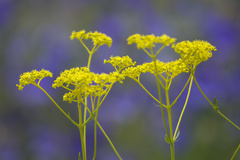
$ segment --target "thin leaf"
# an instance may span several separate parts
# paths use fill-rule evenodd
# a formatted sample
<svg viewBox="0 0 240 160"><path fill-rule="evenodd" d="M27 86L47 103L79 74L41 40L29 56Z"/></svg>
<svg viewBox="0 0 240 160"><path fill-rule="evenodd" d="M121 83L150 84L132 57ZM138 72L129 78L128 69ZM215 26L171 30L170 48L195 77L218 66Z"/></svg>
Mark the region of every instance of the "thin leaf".
<svg viewBox="0 0 240 160"><path fill-rule="evenodd" d="M177 133L176 137L174 138L174 142L180 141L179 140L180 130L178 130Z"/></svg>
<svg viewBox="0 0 240 160"><path fill-rule="evenodd" d="M80 151L79 153L78 160L82 160Z"/></svg>
<svg viewBox="0 0 240 160"><path fill-rule="evenodd" d="M170 144L171 144L170 138L169 138L167 134L165 134L165 141Z"/></svg>
<svg viewBox="0 0 240 160"><path fill-rule="evenodd" d="M217 110L218 110L218 101L214 96L214 109Z"/></svg>

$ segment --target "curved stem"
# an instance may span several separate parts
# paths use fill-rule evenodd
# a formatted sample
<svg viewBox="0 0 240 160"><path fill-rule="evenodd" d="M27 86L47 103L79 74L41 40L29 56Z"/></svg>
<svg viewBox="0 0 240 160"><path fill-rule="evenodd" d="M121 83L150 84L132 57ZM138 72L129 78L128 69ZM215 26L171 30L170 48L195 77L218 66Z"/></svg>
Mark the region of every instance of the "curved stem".
<svg viewBox="0 0 240 160"><path fill-rule="evenodd" d="M132 80L134 80L142 87L147 94L153 98L156 102L160 104L160 101L155 98L142 84L141 82L135 79ZM165 104L164 107L166 107Z"/></svg>
<svg viewBox="0 0 240 160"><path fill-rule="evenodd" d="M240 130L240 127L239 127L225 116L221 113L218 109L208 98L204 93L197 82L196 78L195 77L194 75L194 80L198 88L202 94L213 108L215 109L218 114L219 114L230 123L239 130Z"/></svg>
<svg viewBox="0 0 240 160"><path fill-rule="evenodd" d="M106 93L102 99L100 103L99 101L99 105L97 106L97 110L99 108L109 93L113 85L113 84L112 82L108 89Z"/></svg>
<svg viewBox="0 0 240 160"><path fill-rule="evenodd" d="M71 121L74 125L78 127L78 124L68 115L70 114L68 114L64 111L62 109L52 98L40 85L34 85L43 91L55 105L55 107L56 105L58 109Z"/></svg>
<svg viewBox="0 0 240 160"><path fill-rule="evenodd" d="M83 41L80 39L81 44L82 44L87 51L89 54L90 52L90 51Z"/></svg>
<svg viewBox="0 0 240 160"><path fill-rule="evenodd" d="M101 126L97 120L97 124L100 129L110 144L114 151L116 155L117 155L120 160L122 160L121 156L119 154L113 144L108 136L104 130Z"/></svg>
<svg viewBox="0 0 240 160"><path fill-rule="evenodd" d="M240 148L240 144L239 144L232 157L231 156L231 160L233 160L237 153Z"/></svg>
<svg viewBox="0 0 240 160"><path fill-rule="evenodd" d="M176 139L177 131L178 133L180 123L182 119L182 117L186 108L190 94L190 92L192 87L193 77L195 76L191 75L191 81L190 82L188 91L184 106L183 107L183 108L178 121L174 134L173 139Z"/></svg>
<svg viewBox="0 0 240 160"><path fill-rule="evenodd" d="M172 103L171 106L171 107L176 103L178 99L181 95L185 89L189 82L191 78L191 75L190 75L182 90L181 91Z"/></svg>
<svg viewBox="0 0 240 160"><path fill-rule="evenodd" d="M122 160L122 159L114 146L110 139L105 132L99 123L94 117L96 117L94 115L89 109L86 105L87 104L82 103L86 106L84 107L88 109L87 110L92 117L94 121L95 121L97 125L100 129L109 142L114 151L119 158L121 160ZM98 106L95 108L97 109L100 107ZM101 104L102 103L98 104L101 105Z"/></svg>

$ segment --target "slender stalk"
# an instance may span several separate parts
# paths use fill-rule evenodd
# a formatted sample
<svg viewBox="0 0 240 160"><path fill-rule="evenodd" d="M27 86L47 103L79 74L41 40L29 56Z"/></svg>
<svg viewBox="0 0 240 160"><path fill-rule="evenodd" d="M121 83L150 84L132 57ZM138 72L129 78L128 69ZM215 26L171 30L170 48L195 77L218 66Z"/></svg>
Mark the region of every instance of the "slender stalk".
<svg viewBox="0 0 240 160"><path fill-rule="evenodd" d="M87 67L89 70L90 68L90 66L93 53L94 52L90 51L89 50L82 41L81 41L84 46L88 52L89 54L88 62ZM84 146L85 144L84 148L86 149L86 125L84 125L83 128L83 136ZM87 113L87 109L88 108L84 107L84 112L83 121L85 124L86 121ZM87 96L85 99L85 103L87 106ZM93 50L95 47L94 45Z"/></svg>
<svg viewBox="0 0 240 160"><path fill-rule="evenodd" d="M111 84L107 90L107 91L101 101L97 107L98 108L99 108L109 93L113 85L113 83L111 83Z"/></svg>
<svg viewBox="0 0 240 160"><path fill-rule="evenodd" d="M98 120L97 122L98 114L98 108L99 110L98 104L99 106L101 96L98 97L98 98L96 110L92 112L95 112L95 117L94 118L95 122L94 127L94 152L93 159L91 160L95 160L96 159L97 147L97 124Z"/></svg>
<svg viewBox="0 0 240 160"><path fill-rule="evenodd" d="M182 119L182 117L186 108L190 94L190 92L192 87L193 77L194 77L192 74L191 79L191 81L190 82L188 91L186 99L182 110L177 124L174 134L173 138L176 139L177 131L178 133L180 123Z"/></svg>
<svg viewBox="0 0 240 160"><path fill-rule="evenodd" d="M82 44L87 51L89 54L90 52L90 51L83 41L80 39L81 44Z"/></svg>
<svg viewBox="0 0 240 160"><path fill-rule="evenodd" d="M90 69L90 67L92 56L94 54L90 53L89 52L88 64L87 63L87 68Z"/></svg>
<svg viewBox="0 0 240 160"><path fill-rule="evenodd" d="M62 109L52 98L40 85L35 85L44 92L49 98L57 107L72 123L76 126L78 127L78 124L64 111Z"/></svg>
<svg viewBox="0 0 240 160"><path fill-rule="evenodd" d="M87 110L91 116L92 118L93 116L93 120L97 123L97 125L100 129L109 142L114 151L119 158L121 160L122 160L122 159L114 146L110 139L105 132L99 123L94 117L94 115L89 109L86 105L87 104L83 104L86 106L84 107L88 109ZM97 109L100 107L98 106L95 108ZM101 105L102 101L101 102L99 105ZM95 110L94 112L96 112Z"/></svg>
<svg viewBox="0 0 240 160"><path fill-rule="evenodd" d="M153 59L155 71L157 82L158 89L159 99L161 111L164 125L165 127L166 133L169 139L170 139L170 137L168 129L166 122L166 121L163 108L162 100L161 91L160 84L160 80L158 76L158 74L156 62L156 58L154 56Z"/></svg>
<svg viewBox="0 0 240 160"><path fill-rule="evenodd" d="M197 82L196 78L195 77L194 75L194 80L198 88L202 94L210 104L216 111L218 114L219 114L230 123L239 130L240 130L240 127L239 127L229 119L221 113L218 109L208 98L204 93Z"/></svg>
<svg viewBox="0 0 240 160"><path fill-rule="evenodd" d="M122 160L121 156L119 154L113 144L108 136L104 130L99 123L98 121L97 124L100 129L110 144L113 149L115 153L118 157L120 160Z"/></svg>
<svg viewBox="0 0 240 160"><path fill-rule="evenodd" d="M78 97L78 104L79 120L79 126L78 126L80 134L81 143L82 149L82 158L83 160L87 160L86 150L86 146L85 142L87 141L85 141L84 132L84 127L86 127L82 125L83 123L82 115L81 104L81 100L80 102L81 97Z"/></svg>
<svg viewBox="0 0 240 160"><path fill-rule="evenodd" d="M163 50L165 46L163 46L156 52L155 56L156 56Z"/></svg>
<svg viewBox="0 0 240 160"><path fill-rule="evenodd" d="M171 109L169 97L169 93L168 90L170 88L168 88L166 89L165 90L166 99L167 109L168 117L169 125L170 143L171 159L171 160L175 160L175 152L174 145L173 130L172 120ZM168 83L166 80L166 85L167 87Z"/></svg>
<svg viewBox="0 0 240 160"><path fill-rule="evenodd" d="M171 107L176 103L178 99L181 95L185 89L188 84L190 80L191 76L190 75L182 90L181 91L172 103L171 106Z"/></svg>
<svg viewBox="0 0 240 160"><path fill-rule="evenodd" d="M239 144L232 157L231 156L231 160L233 160L237 153L240 148L240 144Z"/></svg>
<svg viewBox="0 0 240 160"><path fill-rule="evenodd" d="M175 151L174 142L171 142L170 144L171 156L171 160L175 160Z"/></svg>
<svg viewBox="0 0 240 160"><path fill-rule="evenodd" d="M137 80L134 79L144 90L147 94L151 96L156 102L160 104L160 101L155 98L142 84L142 83ZM164 107L166 107L165 105Z"/></svg>
<svg viewBox="0 0 240 160"><path fill-rule="evenodd" d="M170 134L169 132L170 136L170 146L171 156L171 160L175 160L175 153L174 144L175 142L174 141L173 134L172 123L171 108L169 108L167 109L169 124L169 130Z"/></svg>

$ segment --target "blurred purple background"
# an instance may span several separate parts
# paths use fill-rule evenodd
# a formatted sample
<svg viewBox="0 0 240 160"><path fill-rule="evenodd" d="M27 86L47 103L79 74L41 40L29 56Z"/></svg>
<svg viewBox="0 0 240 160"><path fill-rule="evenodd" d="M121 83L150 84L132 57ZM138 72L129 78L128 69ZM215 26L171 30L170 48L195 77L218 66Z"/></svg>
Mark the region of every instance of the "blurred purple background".
<svg viewBox="0 0 240 160"><path fill-rule="evenodd" d="M126 40L133 33L161 35L165 33L172 37L176 37L178 41L199 39L208 41L218 49L214 54L212 58L198 66L196 76L202 89L212 101L215 96L219 101L219 109L228 117L238 125L240 125L240 62L240 13L240 0L207 0L195 1L187 0L183 1L179 0L74 0L0 0L0 72L1 76L0 105L0 160L65 160L76 159L81 148L78 129L71 124L42 92L32 86L28 86L19 92L16 86L21 73L35 69L48 69L54 73L54 78L47 78L40 83L64 109L69 111L74 116L75 106L62 102L62 89L55 90L51 88L52 82L62 70L78 66L85 66L87 62L87 53L77 40L71 41L69 37L73 30L99 31L105 33L113 39L113 44L111 48L103 45L93 57L91 70L97 72L108 72L113 70L109 64L103 64L103 60L116 55L128 55L139 64L150 59L141 51L137 50L135 46L128 46ZM154 101L135 83L127 78L124 84L116 84L100 109L99 121L115 145L124 160L147 160L170 159L169 147L164 140L165 133L161 115L160 109L153 105ZM176 144L176 156L178 160L229 160L240 141L239 131L218 115L211 107L200 93L194 84L189 102L180 127L180 139ZM97 160L118 160L103 134L99 130ZM89 124L87 135L88 158L92 159L93 147L93 123ZM186 76L180 76L175 79L171 92L173 93L172 99L176 96L186 80ZM174 106L173 113L174 126L175 126L187 93L185 93L179 101L179 105ZM157 93L154 78L148 75L143 78L143 82L153 93ZM171 60L179 57L170 49L166 49L158 58L164 60Z"/></svg>

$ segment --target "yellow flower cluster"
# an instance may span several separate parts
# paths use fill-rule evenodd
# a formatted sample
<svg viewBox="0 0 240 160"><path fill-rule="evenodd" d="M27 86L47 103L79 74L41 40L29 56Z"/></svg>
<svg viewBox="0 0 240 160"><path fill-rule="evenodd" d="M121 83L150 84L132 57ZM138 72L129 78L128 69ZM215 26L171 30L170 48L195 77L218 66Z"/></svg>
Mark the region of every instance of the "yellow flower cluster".
<svg viewBox="0 0 240 160"><path fill-rule="evenodd" d="M142 69L143 69L142 65L136 65L138 66L130 67L129 67L122 71L122 74L127 77L131 78L135 80L139 79L139 78L141 74L142 73L143 73Z"/></svg>
<svg viewBox="0 0 240 160"><path fill-rule="evenodd" d="M73 68L69 70L66 70L60 74L60 75L54 82L52 86L54 88L58 87L62 87L70 91L69 93L64 94L63 99L64 101L68 101L70 103L73 101L77 101L77 97L82 98L84 98L90 95L93 96L100 96L106 93L107 89L111 86L110 85L118 81L121 83L122 81L125 77L121 74L117 72L112 72L108 74L104 73L98 74L92 72L91 73L89 69L85 67L80 67L82 68L76 67L78 68Z"/></svg>
<svg viewBox="0 0 240 160"><path fill-rule="evenodd" d="M116 57L111 56L110 59L111 60L104 60L104 64L106 63L110 63L115 69L116 71L121 72L121 70L122 70L127 67L133 66L137 63L135 62L133 62L131 58L128 56L119 57L121 56L114 56Z"/></svg>
<svg viewBox="0 0 240 160"><path fill-rule="evenodd" d="M176 53L180 54L180 55L182 59L190 68L194 68L195 67L203 61L207 61L208 59L208 58L212 57L212 51L216 51L216 48L210 44L211 43L204 41L196 40L192 42L188 41L183 41L172 46L174 49Z"/></svg>
<svg viewBox="0 0 240 160"><path fill-rule="evenodd" d="M133 79L137 79L140 77L141 73L146 73L148 72L152 74L156 75L156 69L158 74L159 75L163 75L164 72L168 78L173 78L180 74L180 73L187 72L185 73L189 72L189 71L186 65L182 60L183 59L178 59L178 60L167 62L166 63L158 60L156 62L156 66L155 68L154 62L144 63L142 65L138 65L133 67L129 67L127 68L122 72L124 75Z"/></svg>
<svg viewBox="0 0 240 160"><path fill-rule="evenodd" d="M48 77L52 77L52 73L50 71L42 69L41 71L33 70L30 72L26 72L20 75L19 84L15 85L17 86L19 90L22 90L23 89L25 85L34 84L32 85L37 85L43 78ZM38 80L38 82L35 81Z"/></svg>
<svg viewBox="0 0 240 160"><path fill-rule="evenodd" d="M94 32L90 32L86 33L85 30L83 30L76 32L77 31L73 31L70 37L72 39L76 38L80 40L84 39L89 40L87 39L92 39L92 41L95 47L96 45L100 46L106 44L109 48L112 44L112 40L111 37L107 36L107 35L96 31Z"/></svg>
<svg viewBox="0 0 240 160"><path fill-rule="evenodd" d="M143 49L147 48L150 49L156 46L154 45L160 43L163 44L163 46L169 46L170 44L174 44L176 39L175 38L171 38L165 34L164 34L161 36L156 36L153 34L149 35L145 35L135 34L131 36L126 40L128 41L128 45L130 45L134 43L136 43L138 49Z"/></svg>
<svg viewBox="0 0 240 160"><path fill-rule="evenodd" d="M178 60L167 62L156 61L157 63L157 67L158 73L160 76L163 72L164 73L170 78L173 78L180 74L181 73L186 72L184 73L188 73L189 71L188 67L186 65L180 57Z"/></svg>

